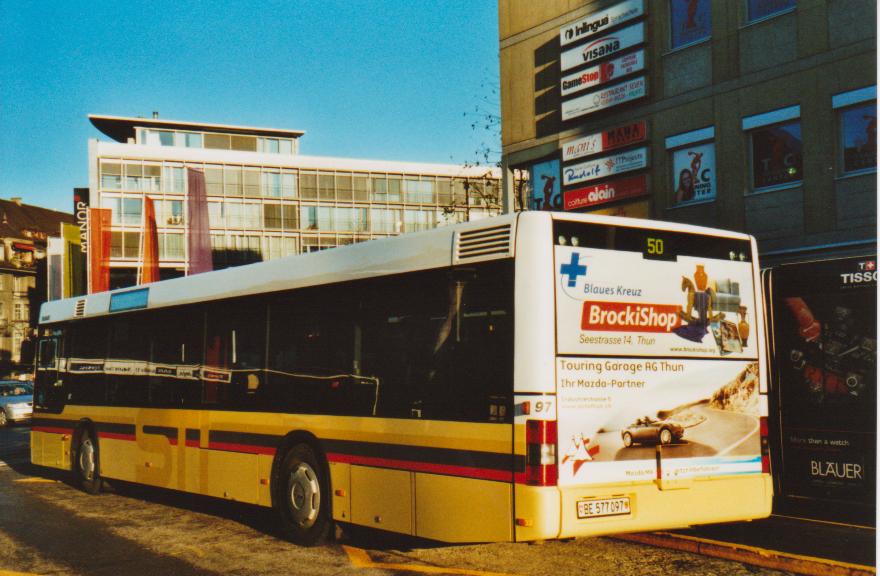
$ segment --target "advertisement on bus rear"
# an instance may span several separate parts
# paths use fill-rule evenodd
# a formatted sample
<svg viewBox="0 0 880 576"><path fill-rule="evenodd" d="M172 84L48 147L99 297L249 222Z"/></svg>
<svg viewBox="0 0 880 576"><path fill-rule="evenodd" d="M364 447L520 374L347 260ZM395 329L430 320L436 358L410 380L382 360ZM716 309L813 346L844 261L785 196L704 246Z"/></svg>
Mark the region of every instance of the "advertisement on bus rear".
<svg viewBox="0 0 880 576"><path fill-rule="evenodd" d="M756 359L758 344L754 335L755 319L752 262L739 261L739 255L734 253L735 261L680 255L674 260L652 260L635 251L601 250L569 245L556 245L555 250L556 265L557 345L559 354L614 356L694 357L741 359ZM653 240L655 244L645 247L656 251L672 249L659 237L643 239L648 243ZM703 242L714 242L713 238L705 238Z"/></svg>
<svg viewBox="0 0 880 576"><path fill-rule="evenodd" d="M690 478L761 472L759 416L761 404L752 265L740 242L724 252L721 239L618 227L579 227L569 223L556 227L557 379L560 485L627 481L686 480ZM663 450L658 470L657 447Z"/></svg>
<svg viewBox="0 0 880 576"><path fill-rule="evenodd" d="M728 362L706 360L557 357L557 392L559 485L662 480L686 480L699 477L761 473L760 440L760 395L758 363L748 360ZM658 467L657 449L662 455Z"/></svg>

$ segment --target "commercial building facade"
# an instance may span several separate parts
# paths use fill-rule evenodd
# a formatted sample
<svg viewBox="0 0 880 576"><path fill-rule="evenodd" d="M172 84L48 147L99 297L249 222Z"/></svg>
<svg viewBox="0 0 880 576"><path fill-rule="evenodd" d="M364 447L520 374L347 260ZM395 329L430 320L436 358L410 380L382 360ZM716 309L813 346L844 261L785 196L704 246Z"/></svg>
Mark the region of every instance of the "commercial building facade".
<svg viewBox="0 0 880 576"><path fill-rule="evenodd" d="M873 525L876 507L876 249L877 212L876 1L870 0L549 0L537 3L524 0L499 0L502 116L502 153L507 207L579 211L659 219L743 231L757 236L762 266L771 266L773 336L789 346L776 346L769 382L771 447L777 512ZM512 175L529 172L532 186L520 194ZM800 263L828 259L818 268Z"/></svg>
<svg viewBox="0 0 880 576"><path fill-rule="evenodd" d="M47 268L47 241L49 237L59 235L62 223L72 223L74 215L25 204L18 197L8 200L0 199L0 377L7 375L10 371L32 362L32 350L28 350L27 343L31 342L40 306L46 300Z"/></svg>
<svg viewBox="0 0 880 576"><path fill-rule="evenodd" d="M508 176L524 170L532 175L532 188L521 202L534 209L547 207L645 217L726 228L755 234L766 263L870 250L876 245L876 2L869 0L609 0L605 1L555 0L537 3L520 0L499 1L502 103L502 161ZM509 208L517 203L515 186L506 184Z"/></svg>
<svg viewBox="0 0 880 576"><path fill-rule="evenodd" d="M214 269L327 248L494 215L500 211L500 170L486 167L305 156L298 153L301 131L173 121L155 118L128 118L91 115L93 125L115 141L92 140L89 144L89 207L111 209L110 288L135 285L142 262L142 237L145 225L144 197L153 199L158 230L160 273L164 279L185 274L188 266L187 169L196 169L204 174Z"/></svg>

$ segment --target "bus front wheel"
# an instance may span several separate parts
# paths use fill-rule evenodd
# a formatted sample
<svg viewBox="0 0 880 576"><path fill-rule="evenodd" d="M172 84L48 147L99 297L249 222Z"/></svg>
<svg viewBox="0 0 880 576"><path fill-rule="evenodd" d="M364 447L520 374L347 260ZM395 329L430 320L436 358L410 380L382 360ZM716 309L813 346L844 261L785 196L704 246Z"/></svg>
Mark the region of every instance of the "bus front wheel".
<svg viewBox="0 0 880 576"><path fill-rule="evenodd" d="M282 529L287 537L295 543L307 546L318 544L327 539L332 523L329 510L328 482L323 473L324 468L320 464L313 448L309 444L301 443L292 447L284 456L279 471L275 505L280 517Z"/></svg>
<svg viewBox="0 0 880 576"><path fill-rule="evenodd" d="M87 493L92 495L100 493L102 481L99 473L98 462L98 453L97 440L89 429L84 428L80 433L74 460L74 469L78 485Z"/></svg>

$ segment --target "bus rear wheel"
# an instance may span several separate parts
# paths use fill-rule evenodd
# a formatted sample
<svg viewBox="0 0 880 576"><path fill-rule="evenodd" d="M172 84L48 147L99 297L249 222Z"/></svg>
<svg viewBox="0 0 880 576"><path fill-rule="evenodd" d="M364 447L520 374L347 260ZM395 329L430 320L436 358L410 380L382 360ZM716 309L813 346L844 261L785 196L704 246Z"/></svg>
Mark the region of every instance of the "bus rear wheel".
<svg viewBox="0 0 880 576"><path fill-rule="evenodd" d="M276 491L275 506L280 518L282 529L286 537L295 543L306 546L316 545L325 541L328 537L332 523L329 510L330 500L328 492L328 479L324 477L323 470L313 448L309 444L301 443L292 447L285 455L281 463L276 481Z"/></svg>
<svg viewBox="0 0 880 576"><path fill-rule="evenodd" d="M87 429L83 429L80 433L74 460L74 469L77 483L86 493L94 495L99 493L101 489L102 480L99 473L98 462L98 453L97 440L92 437L92 433Z"/></svg>
<svg viewBox="0 0 880 576"><path fill-rule="evenodd" d="M660 432L660 443L663 445L667 445L671 443L673 436L671 431L667 428L663 428Z"/></svg>

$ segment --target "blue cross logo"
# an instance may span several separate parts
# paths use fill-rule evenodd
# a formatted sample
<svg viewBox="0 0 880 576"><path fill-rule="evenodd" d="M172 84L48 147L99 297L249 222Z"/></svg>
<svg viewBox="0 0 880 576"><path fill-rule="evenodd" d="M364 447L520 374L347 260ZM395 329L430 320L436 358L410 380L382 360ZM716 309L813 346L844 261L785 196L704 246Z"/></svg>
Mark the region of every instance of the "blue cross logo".
<svg viewBox="0 0 880 576"><path fill-rule="evenodd" d="M568 276L568 287L575 287L578 277L587 273L587 266L579 264L579 254L575 252L571 254L571 261L566 264L562 264L560 268L560 274Z"/></svg>

